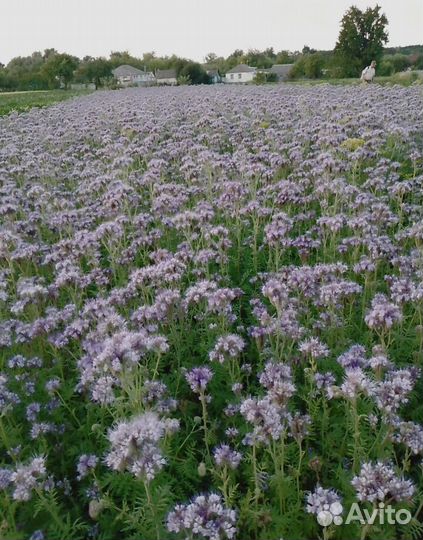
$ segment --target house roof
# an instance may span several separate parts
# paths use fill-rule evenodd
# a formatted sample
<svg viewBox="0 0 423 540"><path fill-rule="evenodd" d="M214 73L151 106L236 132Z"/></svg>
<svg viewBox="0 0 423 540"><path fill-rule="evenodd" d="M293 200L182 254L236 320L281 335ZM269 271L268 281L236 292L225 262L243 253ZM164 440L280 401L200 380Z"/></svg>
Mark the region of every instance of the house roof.
<svg viewBox="0 0 423 540"><path fill-rule="evenodd" d="M289 71L293 68L293 64L274 64L269 70L270 73L274 73L279 76L283 76L288 75Z"/></svg>
<svg viewBox="0 0 423 540"><path fill-rule="evenodd" d="M134 76L139 75L144 73L144 72L132 66L128 65L121 65L112 71L115 76L118 77L123 77Z"/></svg>
<svg viewBox="0 0 423 540"><path fill-rule="evenodd" d="M156 73L156 78L159 79L164 79L177 78L177 74L175 69L166 69L164 70L157 70Z"/></svg>
<svg viewBox="0 0 423 540"><path fill-rule="evenodd" d="M255 67L251 67L245 64L239 64L227 72L228 73L240 73L255 72L256 70L256 68Z"/></svg>
<svg viewBox="0 0 423 540"><path fill-rule="evenodd" d="M219 73L218 69L214 68L210 68L212 69L207 69L206 72L209 76L212 76L219 75Z"/></svg>

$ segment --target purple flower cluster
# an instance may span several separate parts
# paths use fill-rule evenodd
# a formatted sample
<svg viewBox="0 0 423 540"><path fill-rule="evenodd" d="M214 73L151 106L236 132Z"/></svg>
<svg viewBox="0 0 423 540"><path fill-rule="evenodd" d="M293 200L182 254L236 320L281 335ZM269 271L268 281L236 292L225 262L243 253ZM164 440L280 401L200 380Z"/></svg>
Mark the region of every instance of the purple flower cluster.
<svg viewBox="0 0 423 540"><path fill-rule="evenodd" d="M191 538L215 540L229 540L235 537L237 531L236 526L236 515L235 511L224 507L220 496L214 493L196 496L190 503L183 505L179 504L167 515L167 531L176 533L183 532Z"/></svg>
<svg viewBox="0 0 423 540"><path fill-rule="evenodd" d="M241 461L242 459L242 454L232 449L229 445L225 444L221 444L213 450L213 457L215 462L218 467L227 467L231 469L236 469Z"/></svg>
<svg viewBox="0 0 423 540"><path fill-rule="evenodd" d="M372 299L371 308L365 317L365 321L369 328L380 331L384 330L388 330L395 324L401 322L402 318L402 313L400 308L392 302L390 302L386 296L382 294L378 294Z"/></svg>
<svg viewBox="0 0 423 540"><path fill-rule="evenodd" d="M362 465L359 475L354 477L351 483L355 489L358 500L371 502L380 501L384 501L388 499L393 499L396 501L405 501L411 499L415 491L415 487L411 481L397 475L391 465L379 461L375 463L368 462Z"/></svg>
<svg viewBox="0 0 423 540"><path fill-rule="evenodd" d="M27 465L17 465L15 470L7 478L7 482L13 486L13 499L20 501L26 501L30 500L34 490L43 488L44 479L47 472L45 462L45 457L34 457Z"/></svg>
<svg viewBox="0 0 423 540"><path fill-rule="evenodd" d="M208 384L211 380L213 376L213 372L210 368L203 366L205 367L197 367L185 373L185 378L189 385L192 391L197 394L201 394L205 392Z"/></svg>
<svg viewBox="0 0 423 540"><path fill-rule="evenodd" d="M107 466L116 471L129 471L137 477L151 481L167 462L160 448L160 442L167 434L171 434L179 429L179 421L170 419L161 419L155 412L147 412L127 422L119 422L116 427L109 431L108 437L111 448L105 459Z"/></svg>
<svg viewBox="0 0 423 540"><path fill-rule="evenodd" d="M77 465L77 470L78 474L77 479L80 480L87 476L91 470L95 469L98 462L97 456L93 455L88 455L84 454L79 457Z"/></svg>
<svg viewBox="0 0 423 540"><path fill-rule="evenodd" d="M216 361L222 364L224 363L226 359L232 358L237 358L245 347L245 342L240 336L232 334L227 334L229 335L219 337L213 349L209 354L209 359L212 361Z"/></svg>

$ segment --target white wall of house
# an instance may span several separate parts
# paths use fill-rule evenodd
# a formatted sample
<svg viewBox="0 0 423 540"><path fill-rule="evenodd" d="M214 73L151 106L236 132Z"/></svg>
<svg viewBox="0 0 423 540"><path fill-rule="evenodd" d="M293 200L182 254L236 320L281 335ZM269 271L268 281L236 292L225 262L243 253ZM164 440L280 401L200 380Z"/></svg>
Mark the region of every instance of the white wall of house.
<svg viewBox="0 0 423 540"><path fill-rule="evenodd" d="M230 73L225 74L225 82L228 83L245 83L253 81L255 74L255 72L251 71L253 72Z"/></svg>
<svg viewBox="0 0 423 540"><path fill-rule="evenodd" d="M175 78L161 78L157 80L157 84L170 85L176 85L177 83L177 79Z"/></svg>
<svg viewBox="0 0 423 540"><path fill-rule="evenodd" d="M151 73L144 73L139 75L123 76L118 77L118 81L120 85L124 86L133 85L150 84L155 82L155 76Z"/></svg>

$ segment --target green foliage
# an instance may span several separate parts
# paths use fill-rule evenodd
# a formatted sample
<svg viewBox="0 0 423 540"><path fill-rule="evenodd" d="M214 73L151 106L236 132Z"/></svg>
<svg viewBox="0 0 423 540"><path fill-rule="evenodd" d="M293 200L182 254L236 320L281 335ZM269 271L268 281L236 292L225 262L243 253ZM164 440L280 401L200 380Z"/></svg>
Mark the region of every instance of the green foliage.
<svg viewBox="0 0 423 540"><path fill-rule="evenodd" d="M322 71L324 63L323 58L319 53L313 53L307 55L305 59L305 65L304 67L305 71L305 75L307 78L314 79L320 78L322 75Z"/></svg>
<svg viewBox="0 0 423 540"><path fill-rule="evenodd" d="M14 89L19 90L37 90L47 88L48 81L41 70L47 59L46 51L43 55L40 51L35 51L32 55L25 57L17 57L12 59L6 67L0 70L0 89L10 90Z"/></svg>
<svg viewBox="0 0 423 540"><path fill-rule="evenodd" d="M315 52L302 55L293 66L290 73L290 77L293 79L305 78L310 79L317 79L322 77L323 73L323 68L325 65L325 61L323 57L320 53Z"/></svg>
<svg viewBox="0 0 423 540"><path fill-rule="evenodd" d="M253 67L264 69L270 68L273 64L285 64L294 63L295 59L298 58L298 53L291 53L287 51L274 52L273 48L268 48L263 51L259 51L258 49L249 49L246 53L242 50L236 50L225 59L217 58L216 55L212 56L213 64L218 68L220 72L225 73L234 67L238 64L244 63Z"/></svg>
<svg viewBox="0 0 423 540"><path fill-rule="evenodd" d="M88 57L81 62L76 72L74 78L75 82L88 83L94 83L96 88L97 89L105 84L107 80L111 80L113 76L112 71L112 62L100 57L98 58L92 58Z"/></svg>
<svg viewBox="0 0 423 540"><path fill-rule="evenodd" d="M187 61L179 70L178 76L179 78L183 77L190 82L187 84L209 84L210 80L205 70L199 63Z"/></svg>
<svg viewBox="0 0 423 540"><path fill-rule="evenodd" d="M254 81L254 83L258 85L264 84L277 81L277 76L275 73L259 71L255 74Z"/></svg>
<svg viewBox="0 0 423 540"><path fill-rule="evenodd" d="M272 48L269 55L269 49L262 52L256 49L250 49L244 57L244 62L248 65L253 66L259 68L269 68L273 65L275 56Z"/></svg>
<svg viewBox="0 0 423 540"><path fill-rule="evenodd" d="M109 59L112 69L116 68L121 65L130 65L139 69L143 69L143 64L142 59L137 58L130 55L128 51L112 51Z"/></svg>
<svg viewBox="0 0 423 540"><path fill-rule="evenodd" d="M79 63L79 59L67 54L52 54L42 67L41 71L47 80L50 88L54 88L63 86L66 90L73 77L73 74Z"/></svg>
<svg viewBox="0 0 423 540"><path fill-rule="evenodd" d="M294 56L287 51L280 51L276 56L274 64L293 64L294 62Z"/></svg>
<svg viewBox="0 0 423 540"><path fill-rule="evenodd" d="M39 91L0 93L0 116L7 114L13 111L20 112L28 111L30 109L34 107L44 107L77 96L88 93L90 92L86 90L80 91L71 91L65 92L62 90L53 90L51 91Z"/></svg>
<svg viewBox="0 0 423 540"><path fill-rule="evenodd" d="M404 71L411 66L411 58L405 55L398 53L394 55L387 55L383 56L382 60L379 65L378 70L378 74L382 76L387 76L391 75L395 73Z"/></svg>
<svg viewBox="0 0 423 540"><path fill-rule="evenodd" d="M390 60L392 64L394 72L398 72L403 71L409 67L410 63L409 59L406 55L402 54L396 54L390 58Z"/></svg>
<svg viewBox="0 0 423 540"><path fill-rule="evenodd" d="M415 56L413 60L410 61L413 63L413 67L416 69L422 70L423 68L423 53L420 54Z"/></svg>
<svg viewBox="0 0 423 540"><path fill-rule="evenodd" d="M353 5L344 15L341 22L341 28L335 48L335 56L342 71L342 76L358 76L363 68L368 65L374 60L378 62L381 60L383 52L383 44L388 41L388 35L386 29L388 21L385 15L380 13L381 7L377 5L373 8L367 8L364 12Z"/></svg>
<svg viewBox="0 0 423 540"><path fill-rule="evenodd" d="M182 86L191 84L191 80L189 76L187 75L180 75L177 79L177 81L178 85Z"/></svg>

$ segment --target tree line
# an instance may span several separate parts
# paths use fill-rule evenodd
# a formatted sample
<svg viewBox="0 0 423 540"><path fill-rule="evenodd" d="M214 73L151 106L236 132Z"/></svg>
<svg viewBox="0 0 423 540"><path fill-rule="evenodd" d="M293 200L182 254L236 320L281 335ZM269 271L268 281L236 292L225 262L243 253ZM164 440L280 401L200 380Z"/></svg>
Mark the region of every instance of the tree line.
<svg viewBox="0 0 423 540"><path fill-rule="evenodd" d="M141 70L153 72L165 69L175 69L179 80L183 80L191 84L206 84L210 82L207 71L216 70L222 75L238 64L243 63L260 68L269 68L275 63L294 63L301 53L289 53L288 51L274 52L273 48L269 48L263 51L252 49L246 52L242 50L236 50L226 58L211 53L206 56L203 64L174 55L161 57L152 52L145 53L140 57L136 57L125 51L113 51L108 58L87 56L81 59L66 53L60 53L54 49L47 49L43 52L37 51L26 57L15 57L6 65L0 64L0 90L38 90L60 88L68 88L71 83L85 84L92 83L97 87L113 85L113 70L120 65L130 65Z"/></svg>
<svg viewBox="0 0 423 540"><path fill-rule="evenodd" d="M423 45L411 46L395 49L384 47L388 40L387 26L389 22L379 6L363 10L353 6L344 14L341 22L339 35L334 49L330 51L319 51L305 45L301 51L276 51L271 47L262 51L255 49L245 51L238 49L226 57L211 53L206 56L203 64L174 55L161 57L152 52L144 53L142 57L131 56L127 51L110 53L109 58L87 56L81 59L66 53L60 53L54 49L47 49L43 52L37 51L26 57L15 57L6 65L0 64L0 91L15 90L38 90L60 88L68 88L71 83L94 84L96 88L113 85L113 70L124 63L140 69L154 72L160 69L175 69L180 80L190 84L206 84L211 81L206 71L213 69L223 75L238 64L243 63L253 67L265 69L275 64L292 64L290 78L358 77L362 69L374 59L378 64L377 75L390 75L408 68L423 69Z"/></svg>

